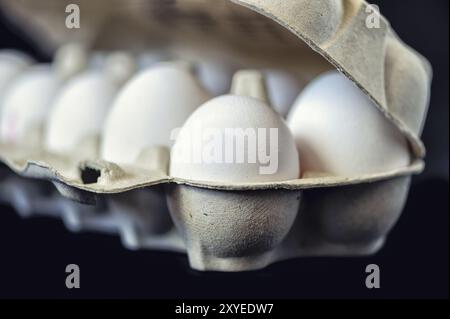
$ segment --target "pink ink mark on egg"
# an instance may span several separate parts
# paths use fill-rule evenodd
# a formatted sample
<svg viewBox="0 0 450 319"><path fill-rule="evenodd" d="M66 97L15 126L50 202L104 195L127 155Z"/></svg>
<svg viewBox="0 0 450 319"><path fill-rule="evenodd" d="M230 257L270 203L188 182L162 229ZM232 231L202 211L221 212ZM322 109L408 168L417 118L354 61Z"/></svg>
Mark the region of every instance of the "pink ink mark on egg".
<svg viewBox="0 0 450 319"><path fill-rule="evenodd" d="M6 126L5 135L5 139L8 143L12 143L16 142L17 138L18 120L17 114L13 113L7 117L8 120Z"/></svg>

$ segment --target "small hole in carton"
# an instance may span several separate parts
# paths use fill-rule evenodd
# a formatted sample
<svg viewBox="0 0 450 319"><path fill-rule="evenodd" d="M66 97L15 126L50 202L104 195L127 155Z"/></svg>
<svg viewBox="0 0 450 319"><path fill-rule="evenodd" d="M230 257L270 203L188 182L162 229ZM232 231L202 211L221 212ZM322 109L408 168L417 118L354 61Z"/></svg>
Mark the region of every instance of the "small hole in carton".
<svg viewBox="0 0 450 319"><path fill-rule="evenodd" d="M100 170L88 167L86 167L81 170L81 177L83 184L90 184L97 183L101 175L101 171Z"/></svg>

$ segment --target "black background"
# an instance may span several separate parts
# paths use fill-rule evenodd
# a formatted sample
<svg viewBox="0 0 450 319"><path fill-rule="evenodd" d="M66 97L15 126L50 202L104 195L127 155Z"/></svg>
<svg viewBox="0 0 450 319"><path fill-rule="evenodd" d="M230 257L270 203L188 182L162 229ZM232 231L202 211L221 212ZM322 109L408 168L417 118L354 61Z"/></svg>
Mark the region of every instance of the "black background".
<svg viewBox="0 0 450 319"><path fill-rule="evenodd" d="M73 234L67 231L59 220L43 218L22 219L8 207L0 206L0 297L13 298L23 297L32 298L82 298L86 297L117 298L358 298L448 298L449 288L448 185L448 105L449 68L448 39L448 0L384 0L375 2L403 40L416 49L431 61L434 71L431 105L423 137L428 150L426 172L419 177L415 177L406 208L399 222L392 232L384 249L375 256L360 258L304 258L277 263L261 271L231 274L223 273L202 273L190 270L186 257L182 255L149 251L130 252L122 247L118 237L94 234ZM25 35L5 22L4 16L0 15L0 48L18 48L31 54L41 61L48 60ZM365 286L365 266L371 263L377 263L381 269L381 290L368 290ZM68 290L65 286L65 266L71 263L77 263L81 269L81 289Z"/></svg>

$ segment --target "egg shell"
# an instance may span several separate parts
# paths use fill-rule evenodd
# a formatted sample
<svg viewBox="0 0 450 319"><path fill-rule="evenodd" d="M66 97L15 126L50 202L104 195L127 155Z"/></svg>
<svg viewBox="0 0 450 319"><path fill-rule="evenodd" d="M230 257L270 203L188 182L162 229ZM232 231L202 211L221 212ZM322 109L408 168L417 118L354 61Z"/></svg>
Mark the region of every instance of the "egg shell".
<svg viewBox="0 0 450 319"><path fill-rule="evenodd" d="M172 131L183 124L187 117L201 104L208 99L208 95L200 86L190 72L188 67L178 63L171 64L167 63L158 65L142 72L129 82L116 99L112 110L105 127L102 152L104 159L114 162L129 164L138 162L148 149L158 146L170 146L172 142L170 139ZM170 231L172 225L167 208L164 194L154 189L142 191L138 190L126 196L113 196L108 200L115 215L125 222L121 230L122 240L127 247L135 249L142 245L143 234L156 235ZM150 161L143 164L149 165Z"/></svg>
<svg viewBox="0 0 450 319"><path fill-rule="evenodd" d="M28 56L21 52L14 50L0 50L0 108L1 106L1 100L12 80L19 74L33 63L33 60Z"/></svg>
<svg viewBox="0 0 450 319"><path fill-rule="evenodd" d="M223 182L262 181L294 179L299 176L298 154L291 134L281 117L265 103L266 94L263 76L258 72L247 70L238 72L233 78L232 89L233 94L219 97L205 103L191 115L182 128L172 149L170 165L170 174L174 177L191 180ZM276 190L239 192L210 190L180 185L167 186L168 192L167 198L172 216L185 241L190 262L192 268L202 270L235 271L262 267L271 261L275 250L290 230L298 211L301 192ZM212 162L206 160L202 157L198 163L192 156L198 152L203 153L203 149L195 149L196 142L201 144L209 138L196 134L196 130L206 132L209 128L225 137L226 129L247 129L251 130L266 129L264 136L256 135L253 141L249 138L241 150L237 149L237 138L233 138L233 161L226 163L226 154ZM267 155L266 145L270 145L269 153L275 153L278 167L270 174L262 174L257 160L251 162L249 154L253 144L256 153L263 149ZM224 139L213 143L216 148L227 152ZM269 138L268 131L275 128L278 134L275 139ZM239 152L244 152L243 162L237 161Z"/></svg>
<svg viewBox="0 0 450 319"><path fill-rule="evenodd" d="M57 78L49 65L39 65L31 68L26 72L20 75L11 86L3 100L0 119L0 138L4 143L16 144L25 143L25 140L30 137L31 130L38 129L43 125L53 100L61 84ZM34 136L32 144L37 141L38 136Z"/></svg>
<svg viewBox="0 0 450 319"><path fill-rule="evenodd" d="M45 146L46 150L56 154L70 156L76 166L79 161L99 157L99 138L104 121L119 87L135 70L134 59L126 53L120 52L114 52L109 54L103 54L97 53L90 70L73 77L63 88L53 104L46 129ZM120 229L120 224L112 212L104 207L91 206L87 208L78 203L60 197L58 201L64 223L69 230L77 232L93 230L104 233L118 233ZM78 167L75 167L75 178L79 173ZM61 191L61 185L56 188Z"/></svg>
<svg viewBox="0 0 450 319"><path fill-rule="evenodd" d="M177 64L172 65L168 63L159 65L139 73L126 84L124 88L120 91L108 116L105 128L103 132L102 157L108 161L118 163L133 163L146 148L154 146L171 146L173 142L172 137L173 130L182 126L185 121L194 110L204 102L209 99L208 95L196 81L192 74L185 68Z"/></svg>
<svg viewBox="0 0 450 319"><path fill-rule="evenodd" d="M222 182L226 183L250 181L255 182L279 181L299 178L299 167L298 154L291 133L279 115L266 104L260 100L244 96L228 95L216 98L207 102L192 114L180 131L175 144L172 149L170 175L177 178L189 180ZM238 150L235 141L235 147L230 151L235 151L233 162L225 163L226 154L221 154L219 158L210 161L204 159L210 155L208 145L212 135L205 136L197 134L207 134L208 130L214 130L214 139L218 137L217 143L213 142L213 152L224 146L227 129L236 130L248 129L254 133L256 145L252 146L246 145L243 149ZM261 166L268 165L260 163L260 157L253 163L248 160L251 150L256 148L256 155L262 150L269 150L274 154L269 155L274 164L273 171L262 173ZM244 163L236 162L238 152L244 152ZM278 135L274 138L270 137L270 129L275 129ZM196 160L197 151L202 151L200 161ZM198 139L208 139L206 143ZM259 132L264 132L260 136Z"/></svg>
<svg viewBox="0 0 450 319"><path fill-rule="evenodd" d="M99 138L108 111L119 88L117 82L124 80L124 73L120 72L121 78L114 77L115 74L105 72L106 64L118 63L122 58L102 62L98 67L75 76L63 87L52 107L47 125L45 139L45 148L50 152L62 155L66 155L83 160L91 158L97 158L99 154ZM63 221L68 229L76 232L93 230L104 233L119 233L121 228L120 222L110 209L99 207L86 207L68 200L61 198L60 203Z"/></svg>
<svg viewBox="0 0 450 319"><path fill-rule="evenodd" d="M88 159L97 158L99 151L99 138L105 119L118 88L115 82L105 73L103 68L95 68L75 76L65 84L54 101L47 121L44 139L44 148L53 154L69 156L74 162ZM67 229L74 232L87 231L97 231L103 233L119 233L119 225L116 219L110 211L101 205L86 206L57 195L54 200L58 203L61 216ZM74 170L75 177L79 175L79 169L75 165ZM57 189L61 190L59 184Z"/></svg>
<svg viewBox="0 0 450 319"><path fill-rule="evenodd" d="M377 173L398 168L409 167L411 160L407 140L403 135L375 106L355 85L342 75L337 72L329 72L316 79L305 88L298 98L288 117L288 124L295 138L300 155L300 160L304 172L320 172L334 176L357 176L363 174Z"/></svg>
<svg viewBox="0 0 450 319"><path fill-rule="evenodd" d="M101 71L88 71L75 77L62 88L55 100L52 107L47 124L45 139L45 146L47 150L60 154L67 154L72 152L76 152L76 147L82 142L84 138L100 135L103 124L112 102L118 89ZM90 155L95 157L95 153Z"/></svg>

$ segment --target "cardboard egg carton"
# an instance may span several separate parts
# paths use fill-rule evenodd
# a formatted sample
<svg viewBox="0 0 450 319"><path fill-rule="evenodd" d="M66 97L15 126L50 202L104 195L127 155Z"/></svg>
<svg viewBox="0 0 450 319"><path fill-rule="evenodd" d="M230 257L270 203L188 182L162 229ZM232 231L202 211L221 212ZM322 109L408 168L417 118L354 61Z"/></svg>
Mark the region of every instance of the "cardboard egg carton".
<svg viewBox="0 0 450 319"><path fill-rule="evenodd" d="M80 160L80 156L56 156L40 148L26 149L5 145L0 145L0 160L21 177L51 181L65 198L90 205L114 202L114 197L119 197L119 205L137 193L148 199L159 191L159 200L167 195L171 217L178 231L167 221L161 221L161 214L168 216L166 208L152 209L153 201L147 201L148 207L139 210L129 228L134 230L122 235L130 247L161 248L187 252L192 267L199 270L240 271L262 268L276 261L303 256L343 256L372 254L381 248L388 234L401 214L407 195L412 175L420 173L424 167L425 149L420 137L428 106L431 72L430 63L399 39L385 18L377 14L366 2L357 0L289 1L249 0L218 1L217 7L208 5L206 1L185 1L159 7L152 1L143 1L142 6L153 6L154 13L173 20L182 27L184 21L191 26L182 39L165 24L163 19L147 19L137 7L130 8L130 15L142 21L143 29L167 39L177 40L185 49L203 51L198 39L211 36L211 52L233 57L238 63L253 67L266 66L285 68L312 76L332 67L343 73L368 96L383 115L408 139L412 158L411 165L380 173L348 177L307 174L296 180L255 183L224 183L178 179L169 175L170 151L162 146L143 149L135 165L120 165L92 158ZM217 26L207 35L204 31L202 22L212 20ZM110 204L107 215L118 215L131 207L112 209ZM379 19L377 27L369 27L367 21L370 14ZM149 229L137 230L144 219L149 219ZM116 218L114 224L126 224L125 219ZM153 217L161 224L151 226ZM262 41L247 41L250 36Z"/></svg>

